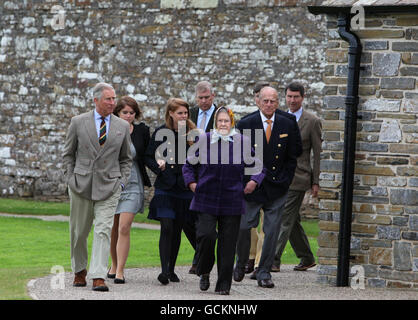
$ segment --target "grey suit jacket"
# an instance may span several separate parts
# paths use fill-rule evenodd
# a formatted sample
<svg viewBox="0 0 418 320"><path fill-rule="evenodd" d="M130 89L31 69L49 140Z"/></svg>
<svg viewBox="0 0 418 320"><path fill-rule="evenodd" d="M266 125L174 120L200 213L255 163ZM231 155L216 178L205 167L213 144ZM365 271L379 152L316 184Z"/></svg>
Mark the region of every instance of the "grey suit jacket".
<svg viewBox="0 0 418 320"><path fill-rule="evenodd" d="M66 177L68 184L72 191L89 200L98 201L104 200L110 197L122 184L127 185L130 174L132 163L132 157L130 149L130 142L129 123L111 114L110 125L106 141L103 146L100 146L96 129L93 109L92 111L73 117L69 126L65 143L63 157L66 170Z"/></svg>
<svg viewBox="0 0 418 320"><path fill-rule="evenodd" d="M313 114L305 110L304 109L298 123L302 141L302 146L303 150L301 155L297 159L297 165L293 181L289 188L291 190L305 191L310 189L313 184L319 184L320 164L320 157L322 150L322 142L321 133L322 127L321 120ZM311 165L311 149L313 152L313 165Z"/></svg>

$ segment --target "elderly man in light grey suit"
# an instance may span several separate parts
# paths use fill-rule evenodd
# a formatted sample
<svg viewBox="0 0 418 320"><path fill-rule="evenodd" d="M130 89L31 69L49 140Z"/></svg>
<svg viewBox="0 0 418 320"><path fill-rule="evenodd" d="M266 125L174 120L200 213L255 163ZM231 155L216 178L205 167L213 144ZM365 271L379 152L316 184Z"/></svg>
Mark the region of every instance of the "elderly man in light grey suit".
<svg viewBox="0 0 418 320"><path fill-rule="evenodd" d="M322 148L321 130L322 130L321 120L313 114L303 109L302 105L304 97L304 89L303 85L297 82L291 82L285 89L286 97L286 104L289 109L288 112L296 116L302 140L302 153L297 159L297 165L292 183L289 188L288 195L284 211L273 264L271 271L276 272L280 271L280 259L288 240L300 261L299 265L294 267L294 271L304 271L316 265L314 256L311 250L307 237L301 224L300 210L306 191L311 190L312 197L317 197L319 189L320 159ZM311 165L311 150L313 154L313 162Z"/></svg>
<svg viewBox="0 0 418 320"><path fill-rule="evenodd" d="M94 237L89 272L89 278L93 280L93 291L105 291L109 290L104 280L107 273L110 245L110 239L114 213L118 202L121 191L127 183L130 174L132 159L129 146L130 142L129 123L111 114L115 107L115 91L111 85L104 83L98 83L93 89L93 100L95 104L95 109L72 118L67 134L63 154L70 201L70 223L71 257L72 270L75 274L73 286L86 286L88 254L87 249L87 239L94 221Z"/></svg>

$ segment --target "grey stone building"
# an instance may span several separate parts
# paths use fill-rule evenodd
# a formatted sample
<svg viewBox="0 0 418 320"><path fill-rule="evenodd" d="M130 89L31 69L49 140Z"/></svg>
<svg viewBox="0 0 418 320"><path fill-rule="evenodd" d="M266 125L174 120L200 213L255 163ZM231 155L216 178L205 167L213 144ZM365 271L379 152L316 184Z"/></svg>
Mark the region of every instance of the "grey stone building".
<svg viewBox="0 0 418 320"><path fill-rule="evenodd" d="M94 1L68 0L62 1L15 0L1 2L0 7L0 137L0 196L34 197L44 199L60 199L67 192L63 182L61 154L67 127L71 117L94 108L90 90L97 81L105 81L114 84L118 96L130 95L139 102L144 112L144 121L153 128L162 121L166 101L173 95L194 103L194 85L200 80L210 80L216 88L216 103L231 106L239 115L255 109L251 89L257 80L269 80L281 90L292 79L302 80L309 87L307 103L312 110L318 111L322 103L322 71L324 67L327 34L325 18L313 15L307 11L305 2L290 1L230 0L191 1L173 0L150 0L138 1L118 0Z"/></svg>
<svg viewBox="0 0 418 320"><path fill-rule="evenodd" d="M311 7L310 11L327 17L328 35L327 62L323 79L325 83L322 109L323 129L323 154L321 158L320 229L318 257L319 261L319 280L326 283L336 283L341 215L342 172L344 153L346 105L349 44L340 37L338 14L356 6L361 9L361 21L355 19L350 21L351 31L358 36L363 50L360 63L358 118L356 130L355 168L353 180L354 187L352 206L351 237L349 252L350 256L350 270L359 270L355 266L361 266L367 285L373 287L406 288L418 289L418 186L417 174L418 146L417 142L418 86L418 1L348 1L330 0L317 7ZM357 277L357 271L350 274Z"/></svg>
<svg viewBox="0 0 418 320"><path fill-rule="evenodd" d="M304 107L319 115L323 121L323 154L321 162L321 188L319 206L319 221L318 280L324 283L335 283L337 268L345 114L345 96L347 92L348 58L349 45L338 35L337 16L339 10L357 5L366 8L364 19L354 21L364 25L356 32L361 41L362 47L358 113L363 117L357 121L353 207L350 248L351 266L363 266L368 287L385 287L418 288L418 250L417 175L418 153L417 139L418 63L418 15L407 7L418 3L410 0L353 1L265 0L144 0L140 1L114 0L91 1L87 0L39 1L35 0L7 0L0 3L0 159L0 197L32 197L51 200L66 199L66 187L63 182L61 154L66 131L71 117L93 108L91 89L96 82L105 81L114 84L118 96L129 95L137 100L144 112L144 121L153 128L162 121L165 103L170 96L179 96L193 104L195 83L204 79L214 83L217 104L231 106L239 116L256 109L251 95L254 83L259 80L268 80L279 89L281 104L284 108L284 86L293 79L303 82L308 89ZM316 8L315 15L308 10L308 6Z"/></svg>

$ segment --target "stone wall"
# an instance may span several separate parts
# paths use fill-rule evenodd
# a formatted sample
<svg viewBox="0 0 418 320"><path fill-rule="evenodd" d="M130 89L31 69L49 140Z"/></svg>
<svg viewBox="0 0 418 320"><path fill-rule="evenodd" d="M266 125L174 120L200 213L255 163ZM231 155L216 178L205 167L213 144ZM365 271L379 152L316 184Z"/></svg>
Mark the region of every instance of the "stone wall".
<svg viewBox="0 0 418 320"><path fill-rule="evenodd" d="M316 112L322 106L323 72L325 64L326 39L327 33L325 19L308 13L306 6L310 1L229 0L201 1L163 0L124 1L120 0L83 1L79 0L54 1L34 0L8 0L0 3L0 145L0 196L34 197L50 199L66 197L66 188L63 182L61 153L66 132L71 117L94 108L90 90L97 81L105 81L114 84L118 96L129 95L137 99L143 109L146 123L153 128L161 121L167 99L171 96L181 97L193 103L195 83L202 80L210 80L215 86L217 104L232 106L239 115L254 110L252 87L257 80L269 80L282 91L285 85L292 80L299 80L308 85L307 107Z"/></svg>
<svg viewBox="0 0 418 320"><path fill-rule="evenodd" d="M357 132L351 249L351 266L363 265L367 286L374 287L418 288L418 182L417 175L418 153L418 128L417 124L418 102L418 14L366 16L365 29L357 31L363 46L362 63L363 69L360 75L360 95L359 114L362 118L358 121ZM337 32L336 17L329 16L328 23L330 39L326 53L327 63L324 80L326 84L323 108L323 153L321 162L320 223L319 248L318 252L320 281L334 283L336 279L338 243L341 175L344 138L344 97L346 89L348 44L341 39Z"/></svg>

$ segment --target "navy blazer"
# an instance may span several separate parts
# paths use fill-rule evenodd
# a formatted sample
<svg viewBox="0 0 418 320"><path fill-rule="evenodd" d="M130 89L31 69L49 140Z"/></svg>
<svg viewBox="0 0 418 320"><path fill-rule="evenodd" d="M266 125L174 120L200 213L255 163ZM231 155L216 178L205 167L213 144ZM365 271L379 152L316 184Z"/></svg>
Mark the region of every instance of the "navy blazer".
<svg viewBox="0 0 418 320"><path fill-rule="evenodd" d="M276 111L274 124L269 144L267 143L261 118L260 113L258 112L253 113L241 119L236 127L244 134L243 129L261 129L263 133L263 163L266 170L266 175L260 187L250 194L245 196L246 201L259 202L271 201L286 194L293 179L295 170L297 163L297 158L300 153L301 145L300 134L299 129L295 130L295 121L290 118L280 114ZM255 138L255 130L251 130L251 143L254 148L258 148ZM246 175L245 183L250 179Z"/></svg>
<svg viewBox="0 0 418 320"><path fill-rule="evenodd" d="M133 130L131 134L131 139L136 151L137 157L137 161L143 180L144 186L150 187L151 183L148 175L146 171L144 162L145 152L148 146L150 139L150 131L148 126L141 122L141 123L133 125Z"/></svg>
<svg viewBox="0 0 418 320"><path fill-rule="evenodd" d="M297 158L301 155L303 151L302 142L300 131L296 118L293 114L277 109L274 114L278 114L286 117L293 121L293 132L296 137L296 143L297 143L296 147L297 153ZM254 114L259 114L260 110L258 110L246 115L242 118L240 119L242 120L249 116L256 115Z"/></svg>
<svg viewBox="0 0 418 320"><path fill-rule="evenodd" d="M190 120L192 120L195 124L197 127L197 121L199 113L199 107L197 106L190 109ZM216 111L218 108L214 103L215 109L210 118L207 126L206 127L205 132L209 133L210 131L210 130L214 128L214 118Z"/></svg>
<svg viewBox="0 0 418 320"><path fill-rule="evenodd" d="M156 179L154 183L154 187L162 190L181 191L189 191L189 189L185 186L183 178L182 169L184 163L179 163L179 152L185 153L184 150L178 150L178 133L173 130L170 131L174 133L175 141L175 146L171 145L168 147L174 151L175 155L172 160L173 163L165 163L165 170L159 169L158 164L155 158L155 152L160 145L166 142L169 138L164 137L163 141L157 141L155 140L157 132L162 129L170 130L164 125L163 125L155 129L145 154L145 165L157 175ZM186 143L186 153L189 147L188 143ZM167 150L165 150L164 157L167 157ZM185 160L187 154L182 154Z"/></svg>

